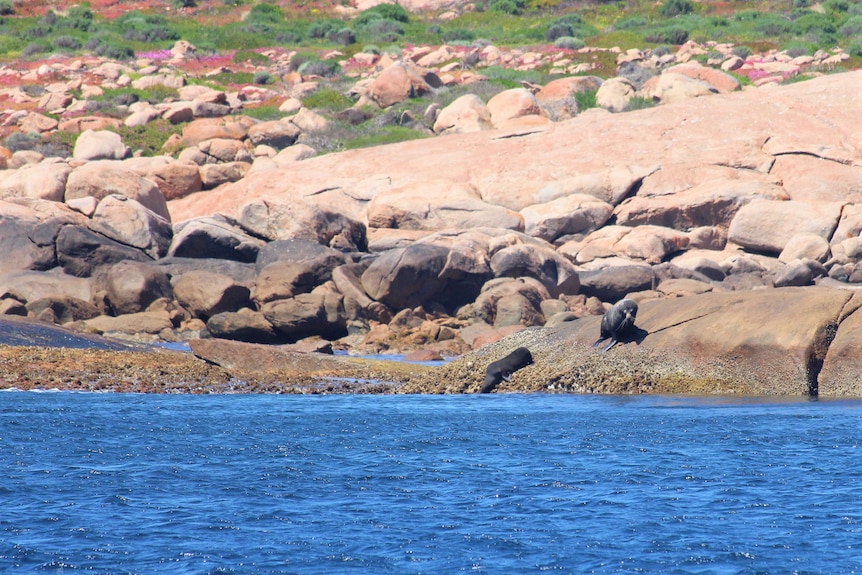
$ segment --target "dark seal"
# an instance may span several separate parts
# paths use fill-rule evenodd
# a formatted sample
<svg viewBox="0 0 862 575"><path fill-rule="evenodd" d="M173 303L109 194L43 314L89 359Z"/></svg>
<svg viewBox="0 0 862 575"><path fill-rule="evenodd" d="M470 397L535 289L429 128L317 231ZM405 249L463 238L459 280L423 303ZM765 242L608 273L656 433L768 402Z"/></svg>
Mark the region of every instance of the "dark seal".
<svg viewBox="0 0 862 575"><path fill-rule="evenodd" d="M513 373L522 368L533 364L533 359L529 350L524 347L519 347L504 357L488 365L486 371L484 383L479 393L490 393L502 380L509 381Z"/></svg>
<svg viewBox="0 0 862 575"><path fill-rule="evenodd" d="M638 306L636 302L627 298L621 300L612 306L604 315L601 322L600 338L593 343L593 347L597 346L606 339L610 338L610 342L601 352L605 352L611 349L621 338L626 336L633 332L636 315L638 310Z"/></svg>

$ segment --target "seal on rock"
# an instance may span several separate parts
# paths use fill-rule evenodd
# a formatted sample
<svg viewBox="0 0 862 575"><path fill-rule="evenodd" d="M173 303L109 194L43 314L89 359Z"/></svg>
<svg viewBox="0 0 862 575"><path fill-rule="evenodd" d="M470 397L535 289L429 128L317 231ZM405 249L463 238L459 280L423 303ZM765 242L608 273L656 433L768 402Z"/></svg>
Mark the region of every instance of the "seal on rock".
<svg viewBox="0 0 862 575"><path fill-rule="evenodd" d="M605 352L609 350L617 343L620 338L629 334L634 326L636 316L638 309L637 303L633 300L625 298L613 305L604 315L601 322L600 334L600 338L593 343L593 347L595 347L604 340L610 338L610 342L601 352Z"/></svg>
<svg viewBox="0 0 862 575"><path fill-rule="evenodd" d="M490 393L502 380L510 381L512 374L516 371L522 368L533 364L533 359L529 350L524 347L519 347L504 357L488 365L486 371L484 383L479 393Z"/></svg>

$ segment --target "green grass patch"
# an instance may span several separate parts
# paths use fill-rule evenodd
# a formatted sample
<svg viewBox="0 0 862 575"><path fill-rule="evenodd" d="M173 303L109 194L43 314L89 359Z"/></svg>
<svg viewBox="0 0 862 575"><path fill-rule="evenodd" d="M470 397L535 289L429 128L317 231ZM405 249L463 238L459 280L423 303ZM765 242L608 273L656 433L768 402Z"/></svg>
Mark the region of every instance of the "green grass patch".
<svg viewBox="0 0 862 575"><path fill-rule="evenodd" d="M346 140L343 145L345 150L363 148L395 143L418 139L428 138L429 135L411 128L399 126L384 126L378 131L368 134L363 134L351 139Z"/></svg>
<svg viewBox="0 0 862 575"><path fill-rule="evenodd" d="M340 111L353 105L353 101L341 92L332 88L322 88L303 98L303 105L310 109L329 111Z"/></svg>
<svg viewBox="0 0 862 575"><path fill-rule="evenodd" d="M145 125L136 127L130 127L123 125L117 130L125 144L128 145L134 152L140 150L144 156L155 156L164 154L162 148L166 141L174 134L181 134L183 125L175 125L163 119L159 119Z"/></svg>

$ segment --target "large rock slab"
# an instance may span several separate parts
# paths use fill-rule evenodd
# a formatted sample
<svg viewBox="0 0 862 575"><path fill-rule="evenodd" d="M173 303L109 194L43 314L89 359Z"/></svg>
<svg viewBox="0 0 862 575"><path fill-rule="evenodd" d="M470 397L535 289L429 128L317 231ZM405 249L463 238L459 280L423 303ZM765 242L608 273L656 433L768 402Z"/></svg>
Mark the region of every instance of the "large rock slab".
<svg viewBox="0 0 862 575"><path fill-rule="evenodd" d="M827 385L830 344L852 295L849 291L815 287L770 289L745 292L712 292L692 296L640 302L635 334L604 354L590 346L598 338L601 316L588 316L553 328L525 330L498 342L493 350L480 351L443 367L434 382L416 381L402 388L406 392L460 392L477 390L486 365L495 356L519 346L529 347L535 362L497 390L543 390L622 393L724 393L770 395L818 395L822 373L825 394L862 395L862 382L846 378L831 393Z"/></svg>
<svg viewBox="0 0 862 575"><path fill-rule="evenodd" d="M540 133L513 134L492 130L458 134L319 156L285 167L248 174L243 180L208 192L170 201L170 210L176 221L219 212L234 216L238 207L257 199L286 202L299 197L355 210L346 214L361 220L366 203L380 192L418 182L441 180L474 186L484 201L517 211L535 202L541 191L590 174L606 174L613 165L660 166L669 172L679 166L719 166L725 170L743 171L756 181L776 181L771 174L755 169L774 154L807 153L834 156L846 164L860 163L858 125L862 124L862 71L828 76L765 90L745 90L622 114L585 114L553 124Z"/></svg>
<svg viewBox="0 0 862 575"><path fill-rule="evenodd" d="M741 208L731 222L728 234L728 241L757 252L761 252L779 254L797 233L813 233L829 240L836 228L841 214L842 204L833 202L821 203L786 201L754 200Z"/></svg>

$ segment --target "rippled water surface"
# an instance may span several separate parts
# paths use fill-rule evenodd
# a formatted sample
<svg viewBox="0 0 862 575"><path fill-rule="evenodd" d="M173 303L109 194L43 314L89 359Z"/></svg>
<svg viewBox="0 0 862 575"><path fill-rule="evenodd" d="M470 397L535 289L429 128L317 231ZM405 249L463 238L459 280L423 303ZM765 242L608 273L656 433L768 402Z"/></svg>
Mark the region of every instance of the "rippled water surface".
<svg viewBox="0 0 862 575"><path fill-rule="evenodd" d="M0 573L121 573L162 574L233 573L535 573L859 573L862 568L862 401L830 401L538 395L443 396L171 396L9 392L0 394Z"/></svg>

